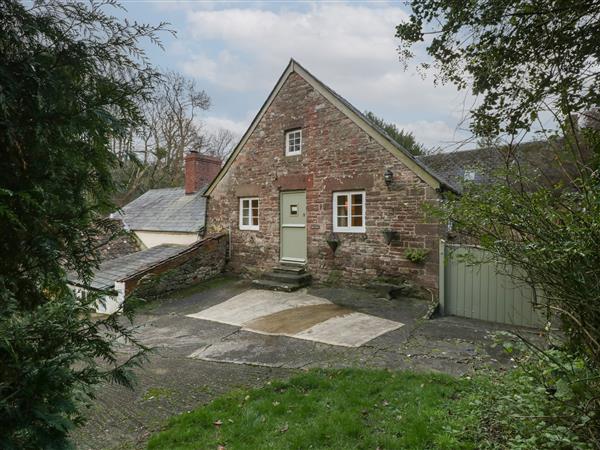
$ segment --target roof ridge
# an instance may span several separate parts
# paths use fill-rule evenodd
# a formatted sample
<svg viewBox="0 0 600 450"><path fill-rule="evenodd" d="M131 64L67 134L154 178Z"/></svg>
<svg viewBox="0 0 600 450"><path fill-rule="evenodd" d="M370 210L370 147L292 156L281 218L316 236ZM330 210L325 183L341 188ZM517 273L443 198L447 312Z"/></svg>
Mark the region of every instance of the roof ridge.
<svg viewBox="0 0 600 450"><path fill-rule="evenodd" d="M414 172L428 184L435 188L447 189L458 192L458 188L445 179L413 155L387 133L370 120L347 100L308 71L295 58L290 58L289 62L265 101L252 121L250 125L216 176L206 189L205 195L210 196L213 189L233 162L271 103L291 73L296 73L331 103L336 108L345 115L388 151L401 160L408 168Z"/></svg>
<svg viewBox="0 0 600 450"><path fill-rule="evenodd" d="M420 158L434 157L446 155L453 155L464 154L473 152L484 151L501 150L507 146L507 144L505 145L497 146L479 147L471 149L467 149L447 152L441 152L421 155L416 158L422 159ZM547 140L539 139L537 140L522 142L515 144L516 148L527 146L543 144L550 142Z"/></svg>
<svg viewBox="0 0 600 450"><path fill-rule="evenodd" d="M152 188L147 190L146 192L152 191L167 190L184 190L184 187L182 186L180 187L172 187L156 188Z"/></svg>

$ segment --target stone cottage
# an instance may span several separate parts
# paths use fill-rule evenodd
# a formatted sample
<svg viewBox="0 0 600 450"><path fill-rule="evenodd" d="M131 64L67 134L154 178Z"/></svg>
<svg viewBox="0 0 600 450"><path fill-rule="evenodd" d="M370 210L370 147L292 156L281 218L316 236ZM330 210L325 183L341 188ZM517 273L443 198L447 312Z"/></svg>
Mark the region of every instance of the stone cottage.
<svg viewBox="0 0 600 450"><path fill-rule="evenodd" d="M367 283L378 277L402 277L410 279L435 293L438 286L438 244L444 228L427 220L423 208L426 203L437 202L445 191L454 189L425 165L416 159L345 100L321 82L295 61L291 60L273 90L221 170L206 190L208 232L226 231L230 236L228 269L234 272L252 275L269 271L281 263L300 265L318 281L339 280L355 284ZM417 263L408 260L405 252L413 247L428 250L425 262Z"/></svg>

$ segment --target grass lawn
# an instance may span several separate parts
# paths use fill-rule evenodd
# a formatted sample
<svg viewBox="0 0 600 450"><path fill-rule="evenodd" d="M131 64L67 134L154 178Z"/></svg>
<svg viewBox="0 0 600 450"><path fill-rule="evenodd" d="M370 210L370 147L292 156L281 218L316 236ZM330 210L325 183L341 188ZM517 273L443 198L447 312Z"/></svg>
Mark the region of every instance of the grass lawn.
<svg viewBox="0 0 600 450"><path fill-rule="evenodd" d="M148 449L216 449L222 446L228 449L383 449L440 449L477 448L477 442L467 442L451 430L470 428L476 425L474 417L460 413L465 407L456 409L470 381L437 374L418 374L407 372L347 369L333 371L315 370L303 373L287 381L272 382L260 389L235 391L219 398L210 404L172 419L164 431L152 437L148 445Z"/></svg>

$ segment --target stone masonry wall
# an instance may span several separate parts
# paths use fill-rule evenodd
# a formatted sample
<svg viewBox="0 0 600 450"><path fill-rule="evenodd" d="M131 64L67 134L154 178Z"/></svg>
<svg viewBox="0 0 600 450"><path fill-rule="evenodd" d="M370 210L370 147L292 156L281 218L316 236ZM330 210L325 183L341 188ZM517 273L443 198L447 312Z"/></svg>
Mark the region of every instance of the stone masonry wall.
<svg viewBox="0 0 600 450"><path fill-rule="evenodd" d="M216 276L222 272L226 262L227 236L223 234L209 236L190 247L190 251L177 256L146 273L139 274L135 277L125 281L127 295L131 295L134 291L136 297L145 298L154 298L192 285Z"/></svg>
<svg viewBox="0 0 600 450"><path fill-rule="evenodd" d="M228 171L215 187L208 201L207 230L231 231L231 256L228 269L234 272L250 274L269 270L279 262L279 192L289 190L307 190L307 268L317 281L336 279L353 284L365 284L378 277L401 277L409 279L424 287L437 291L438 271L438 246L441 229L439 225L427 222L422 207L425 203L438 201L439 194L316 91L299 75L292 73ZM366 190L366 234L336 233L341 243L334 256L326 241L332 231L333 191ZM258 196L260 202L259 231L239 230L239 197ZM300 156L285 156L285 130L302 127L303 148ZM404 255L405 249L414 247L430 249L426 262L420 265L407 260ZM396 238L390 245L386 244L382 231L389 228L396 231ZM383 175L388 168L394 173L394 180L390 188L385 184Z"/></svg>

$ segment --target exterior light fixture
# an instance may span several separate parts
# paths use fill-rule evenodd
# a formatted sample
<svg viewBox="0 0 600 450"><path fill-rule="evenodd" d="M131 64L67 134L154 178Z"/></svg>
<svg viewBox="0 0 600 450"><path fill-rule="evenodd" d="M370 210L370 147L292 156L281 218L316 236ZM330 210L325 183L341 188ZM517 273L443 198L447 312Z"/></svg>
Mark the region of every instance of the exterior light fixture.
<svg viewBox="0 0 600 450"><path fill-rule="evenodd" d="M393 172L389 169L387 169L384 174L384 180L387 186L390 186L393 181L394 176Z"/></svg>

